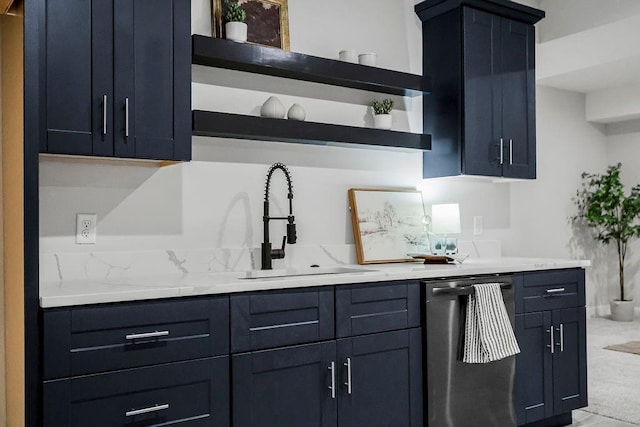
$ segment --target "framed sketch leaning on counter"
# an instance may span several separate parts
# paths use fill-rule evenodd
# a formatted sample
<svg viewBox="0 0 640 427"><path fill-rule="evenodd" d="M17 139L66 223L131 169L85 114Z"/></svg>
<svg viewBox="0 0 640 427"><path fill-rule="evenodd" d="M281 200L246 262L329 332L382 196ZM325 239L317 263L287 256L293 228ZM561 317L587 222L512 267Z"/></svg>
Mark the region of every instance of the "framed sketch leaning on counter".
<svg viewBox="0 0 640 427"><path fill-rule="evenodd" d="M410 190L362 189L350 189L348 193L355 244L359 264L382 263L416 261L407 254L416 253L426 253L428 249L428 240L426 219L421 191Z"/></svg>

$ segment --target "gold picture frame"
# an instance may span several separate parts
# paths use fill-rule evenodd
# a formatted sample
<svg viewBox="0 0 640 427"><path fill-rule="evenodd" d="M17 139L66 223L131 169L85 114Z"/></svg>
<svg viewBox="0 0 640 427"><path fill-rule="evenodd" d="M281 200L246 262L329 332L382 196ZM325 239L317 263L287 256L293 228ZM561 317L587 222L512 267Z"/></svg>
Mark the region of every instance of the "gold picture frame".
<svg viewBox="0 0 640 427"><path fill-rule="evenodd" d="M248 29L247 34L247 42L249 43L286 50L290 50L288 11L288 0L237 0L239 4L243 6L247 13L246 21ZM212 33L213 37L224 38L223 13L223 0L211 0L212 20Z"/></svg>
<svg viewBox="0 0 640 427"><path fill-rule="evenodd" d="M428 245L428 238L425 220L426 218L421 191L398 189L363 189L353 188L348 191L349 203L358 263L365 264L417 261L409 254L424 253Z"/></svg>

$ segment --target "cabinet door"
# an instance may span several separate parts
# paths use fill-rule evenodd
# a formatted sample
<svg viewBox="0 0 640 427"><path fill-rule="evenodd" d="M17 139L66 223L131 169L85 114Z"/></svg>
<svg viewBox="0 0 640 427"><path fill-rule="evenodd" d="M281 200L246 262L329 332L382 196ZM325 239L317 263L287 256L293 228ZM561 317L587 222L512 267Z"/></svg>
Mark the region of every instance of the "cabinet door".
<svg viewBox="0 0 640 427"><path fill-rule="evenodd" d="M113 153L112 105L113 99L113 36L112 32L113 12L113 0L48 0L46 4L45 64L46 68L46 147L40 147L43 152L67 154L100 155L109 155Z"/></svg>
<svg viewBox="0 0 640 427"><path fill-rule="evenodd" d="M320 343L240 354L232 356L232 393L233 397L232 422L235 427L281 427L285 426L308 427L331 427L336 425L336 405L338 381L337 365L333 373L330 368L333 361L335 367L336 341L329 342ZM333 394L330 388L333 383L335 387Z"/></svg>
<svg viewBox="0 0 640 427"><path fill-rule="evenodd" d="M534 39L534 27L520 22L502 18L501 23L502 28L499 54L501 58L500 78L502 87L501 97L502 113L502 135L504 143L504 153L503 176L514 178L536 178L535 127L535 82L534 59L535 50Z"/></svg>
<svg viewBox="0 0 640 427"><path fill-rule="evenodd" d="M489 13L465 7L463 12L464 26L463 51L464 63L464 117L463 138L464 142L463 157L463 172L470 175L501 176L502 168L500 163L501 113L501 84L498 73L501 57L495 53L500 35L500 18Z"/></svg>
<svg viewBox="0 0 640 427"><path fill-rule="evenodd" d="M516 336L521 352L516 357L516 372L515 383L516 389L515 402L518 426L553 416L553 404L552 400L553 386L551 343L552 337L550 332L552 316L550 311L515 315Z"/></svg>
<svg viewBox="0 0 640 427"><path fill-rule="evenodd" d="M190 34L190 0L115 0L115 12L119 18L114 22L115 57L114 62L115 75L114 86L115 91L114 110L115 136L115 154L119 157L186 160L190 159Z"/></svg>
<svg viewBox="0 0 640 427"><path fill-rule="evenodd" d="M422 385L421 328L410 329L338 340L338 362L340 366L340 386L338 416L338 426L343 427L357 427L396 426L417 427L423 425L422 408Z"/></svg>
<svg viewBox="0 0 640 427"><path fill-rule="evenodd" d="M553 366L554 396L554 409L556 414L564 413L587 405L586 362L586 316L585 307L578 307L553 311L553 324L555 328L555 348Z"/></svg>

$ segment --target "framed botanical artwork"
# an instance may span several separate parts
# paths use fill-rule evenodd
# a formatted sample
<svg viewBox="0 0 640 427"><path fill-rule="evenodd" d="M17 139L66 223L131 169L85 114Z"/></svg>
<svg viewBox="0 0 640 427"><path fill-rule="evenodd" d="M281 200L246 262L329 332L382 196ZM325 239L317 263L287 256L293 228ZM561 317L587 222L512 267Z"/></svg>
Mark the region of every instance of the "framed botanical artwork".
<svg viewBox="0 0 640 427"><path fill-rule="evenodd" d="M236 1L243 7L246 12L247 36L247 42L285 50L289 50L289 38L288 7L287 0L212 0L212 29L213 37L224 38L224 18L225 8L229 1Z"/></svg>
<svg viewBox="0 0 640 427"><path fill-rule="evenodd" d="M416 261L408 254L417 253L425 253L428 249L428 233L421 191L408 190L355 189L350 189L348 193L358 264Z"/></svg>

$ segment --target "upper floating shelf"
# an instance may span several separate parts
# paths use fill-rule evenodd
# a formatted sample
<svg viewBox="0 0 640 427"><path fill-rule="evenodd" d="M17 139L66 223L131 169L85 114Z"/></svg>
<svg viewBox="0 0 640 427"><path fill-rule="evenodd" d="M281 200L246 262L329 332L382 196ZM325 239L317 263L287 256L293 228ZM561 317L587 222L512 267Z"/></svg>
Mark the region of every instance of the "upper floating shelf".
<svg viewBox="0 0 640 427"><path fill-rule="evenodd" d="M192 64L236 70L351 88L381 93L404 96L418 96L429 92L429 85L423 76L329 59L246 43L239 43L227 40L198 35L192 35Z"/></svg>

